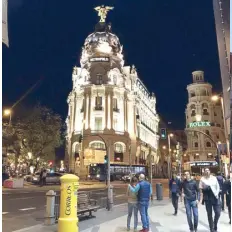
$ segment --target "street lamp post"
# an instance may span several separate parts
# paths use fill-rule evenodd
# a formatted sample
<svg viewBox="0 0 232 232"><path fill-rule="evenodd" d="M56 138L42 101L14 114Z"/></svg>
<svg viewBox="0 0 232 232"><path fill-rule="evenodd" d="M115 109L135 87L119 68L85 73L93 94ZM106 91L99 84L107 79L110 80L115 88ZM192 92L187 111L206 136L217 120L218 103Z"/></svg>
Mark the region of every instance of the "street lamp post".
<svg viewBox="0 0 232 232"><path fill-rule="evenodd" d="M225 114L224 101L223 96L219 95L216 95L212 96L211 100L214 101L218 101L220 99L222 109L224 129L224 131L226 142L226 148L227 156L231 157L230 156L230 148L228 134L229 134L227 130L226 120L225 118ZM227 170L226 164L225 167L225 172L229 172Z"/></svg>
<svg viewBox="0 0 232 232"><path fill-rule="evenodd" d="M172 171L171 168L172 170L172 166L171 151L171 142L170 138L174 136L172 133L170 134L168 134L168 177L170 180L171 177Z"/></svg>

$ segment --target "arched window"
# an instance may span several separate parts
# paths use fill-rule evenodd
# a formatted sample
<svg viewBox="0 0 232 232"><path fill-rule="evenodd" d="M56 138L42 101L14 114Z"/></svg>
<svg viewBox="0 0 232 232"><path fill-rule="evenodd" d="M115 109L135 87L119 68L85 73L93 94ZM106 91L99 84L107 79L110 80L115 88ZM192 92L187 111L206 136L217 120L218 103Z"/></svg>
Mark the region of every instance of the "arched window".
<svg viewBox="0 0 232 232"><path fill-rule="evenodd" d="M190 98L193 97L197 96L196 95L194 91L190 91Z"/></svg>
<svg viewBox="0 0 232 232"><path fill-rule="evenodd" d="M203 115L209 115L208 108L208 104L207 103L203 103L202 106L202 111Z"/></svg>
<svg viewBox="0 0 232 232"><path fill-rule="evenodd" d="M89 143L89 147L90 147L97 150L105 150L105 144L101 141L94 141Z"/></svg>
<svg viewBox="0 0 232 232"><path fill-rule="evenodd" d="M115 75L113 75L113 84L116 85L117 85L117 76Z"/></svg>
<svg viewBox="0 0 232 232"><path fill-rule="evenodd" d="M206 96L206 90L205 89L201 89L200 92L200 96Z"/></svg>
<svg viewBox="0 0 232 232"><path fill-rule="evenodd" d="M120 153L126 152L125 151L125 145L121 143L115 143L114 148L115 152Z"/></svg>
<svg viewBox="0 0 232 232"><path fill-rule="evenodd" d="M198 142L195 142L194 144L194 148L195 146L197 149L198 145Z"/></svg>
<svg viewBox="0 0 232 232"><path fill-rule="evenodd" d="M211 147L211 143L210 142L206 142L206 147Z"/></svg>

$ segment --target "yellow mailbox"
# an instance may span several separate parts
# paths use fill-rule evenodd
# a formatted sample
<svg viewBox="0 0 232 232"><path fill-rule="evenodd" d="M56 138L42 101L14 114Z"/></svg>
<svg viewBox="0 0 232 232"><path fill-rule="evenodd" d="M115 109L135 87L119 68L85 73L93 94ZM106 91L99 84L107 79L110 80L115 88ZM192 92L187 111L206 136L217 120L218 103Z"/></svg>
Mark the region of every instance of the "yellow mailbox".
<svg viewBox="0 0 232 232"><path fill-rule="evenodd" d="M60 213L58 223L58 232L77 232L79 231L78 227L77 206L77 200L79 183L79 179L80 178L75 175L71 174L63 175L60 179L61 183L60 202Z"/></svg>

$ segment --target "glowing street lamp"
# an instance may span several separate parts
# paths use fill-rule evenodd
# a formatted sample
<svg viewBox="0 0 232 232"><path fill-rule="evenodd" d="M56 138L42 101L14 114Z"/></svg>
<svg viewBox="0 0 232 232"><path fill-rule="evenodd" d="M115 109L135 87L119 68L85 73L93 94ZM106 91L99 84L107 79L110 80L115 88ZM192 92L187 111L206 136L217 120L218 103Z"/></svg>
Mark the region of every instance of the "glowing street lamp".
<svg viewBox="0 0 232 232"><path fill-rule="evenodd" d="M32 152L28 152L28 158L31 159L32 159Z"/></svg>
<svg viewBox="0 0 232 232"><path fill-rule="evenodd" d="M166 148L166 146L164 146L161 148L165 150Z"/></svg>
<svg viewBox="0 0 232 232"><path fill-rule="evenodd" d="M3 112L4 116L9 116L9 125L11 125L11 118L12 110L10 109L5 109Z"/></svg>
<svg viewBox="0 0 232 232"><path fill-rule="evenodd" d="M202 115L198 115L200 114L196 115L196 121L200 122L202 118Z"/></svg>

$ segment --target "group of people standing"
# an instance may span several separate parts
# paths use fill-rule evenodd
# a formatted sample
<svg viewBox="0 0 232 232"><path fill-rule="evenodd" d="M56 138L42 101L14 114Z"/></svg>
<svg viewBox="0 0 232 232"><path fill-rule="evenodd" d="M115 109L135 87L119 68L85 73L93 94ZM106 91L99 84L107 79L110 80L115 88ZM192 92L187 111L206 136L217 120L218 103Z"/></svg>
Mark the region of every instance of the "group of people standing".
<svg viewBox="0 0 232 232"><path fill-rule="evenodd" d="M191 177L189 172L185 172L183 180L177 178L176 174L173 174L172 178L169 182L169 187L171 195L173 207L174 207L174 215L177 215L178 211L178 205L179 197L184 198L184 202L186 210L187 219L190 231L192 232L196 232L198 227L198 204L200 203L204 205L207 213L210 232L217 232L217 226L219 218L220 218L221 210L224 210L225 203L224 202L224 197L226 194L226 204L228 208L229 219L229 223L231 223L231 184L229 175L225 181L221 173L218 173L217 177L211 175L210 170L206 167L204 174L201 178L199 184L194 180ZM214 210L214 220L212 213ZM191 219L193 214L193 220Z"/></svg>

